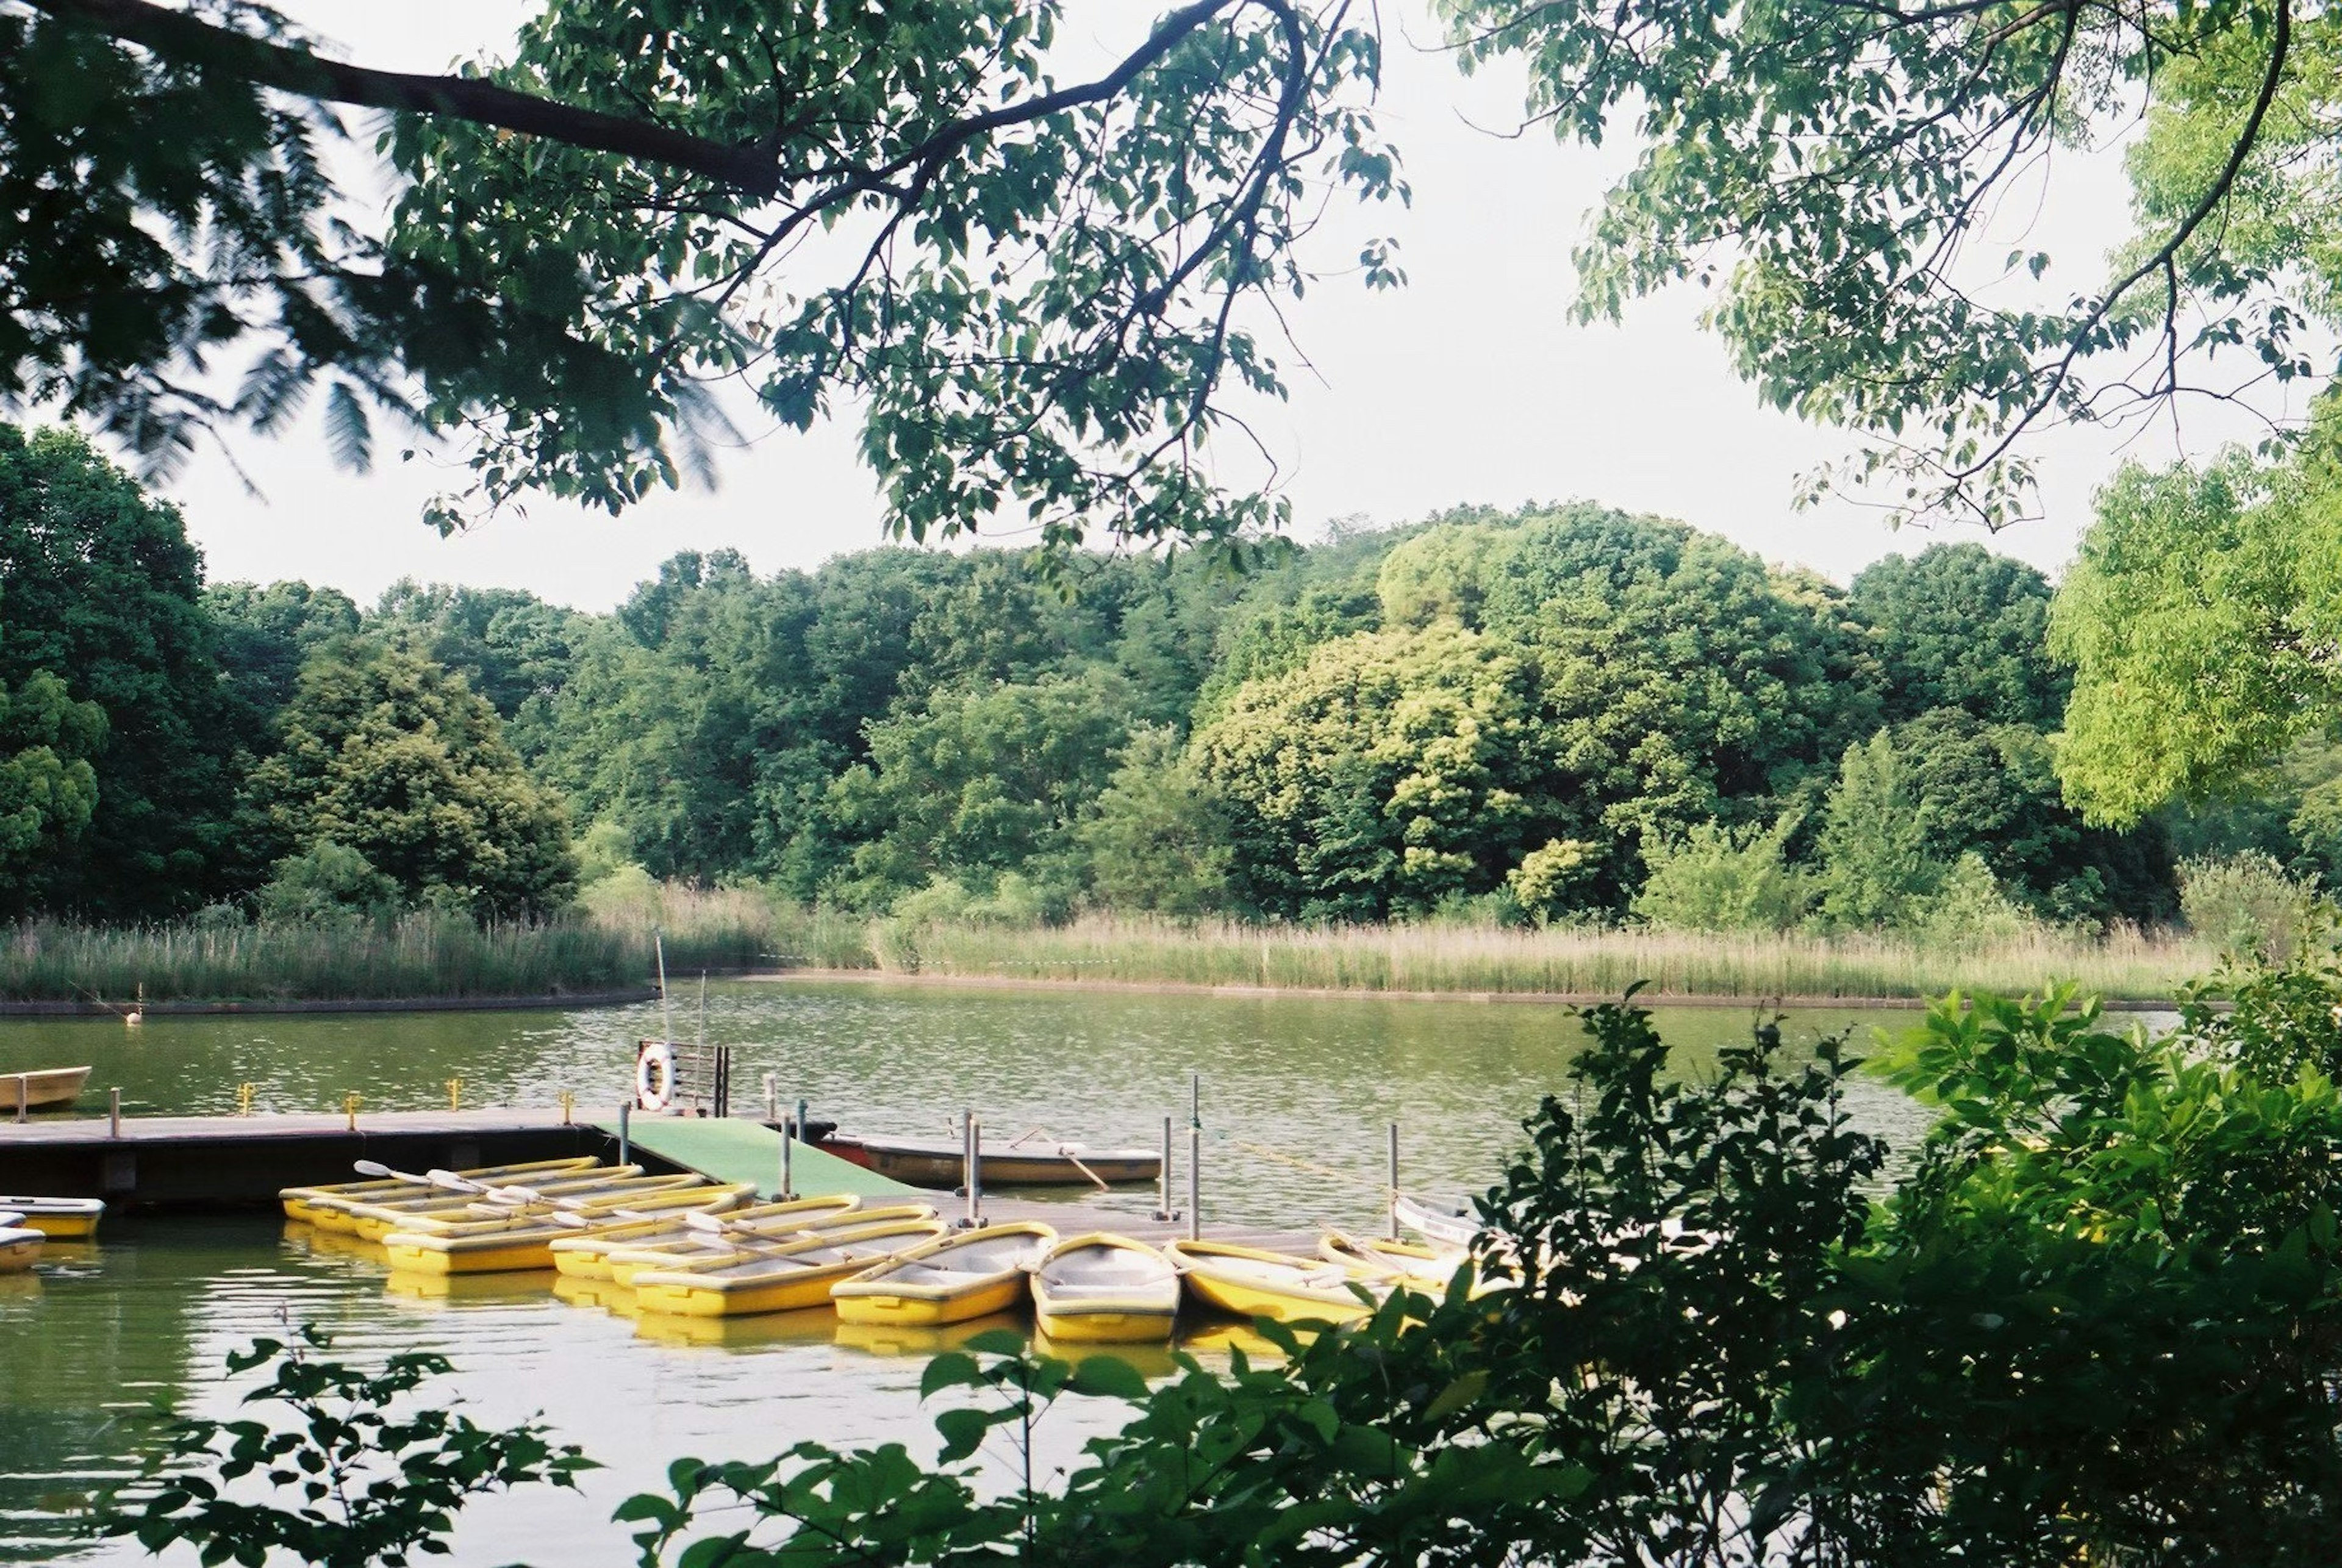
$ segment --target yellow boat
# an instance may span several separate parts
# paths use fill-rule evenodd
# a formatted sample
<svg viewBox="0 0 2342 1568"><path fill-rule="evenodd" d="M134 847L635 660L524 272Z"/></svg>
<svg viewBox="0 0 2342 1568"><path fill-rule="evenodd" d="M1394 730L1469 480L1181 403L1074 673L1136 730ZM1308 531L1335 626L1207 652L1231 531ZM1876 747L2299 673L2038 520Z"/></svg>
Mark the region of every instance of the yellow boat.
<svg viewBox="0 0 2342 1568"><path fill-rule="evenodd" d="M1329 1262L1346 1265L1371 1277L1435 1293L1444 1291L1468 1253L1452 1247L1390 1240L1359 1238L1331 1228L1319 1239L1318 1254Z"/></svg>
<svg viewBox="0 0 2342 1568"><path fill-rule="evenodd" d="M287 1218L314 1225L319 1223L316 1212L320 1204L395 1201L401 1198L425 1196L442 1190L428 1183L408 1182L396 1178L378 1178L341 1183L289 1187L280 1190L279 1198ZM453 1173L465 1179L486 1184L551 1177L558 1173L587 1171L600 1165L596 1156L576 1157L472 1168Z"/></svg>
<svg viewBox="0 0 2342 1568"><path fill-rule="evenodd" d="M774 1247L817 1238L839 1242L889 1233L892 1226L904 1223L936 1220L936 1210L924 1203L854 1210L809 1223L755 1223L755 1233L735 1232L726 1234L695 1229L692 1240L667 1244L616 1246L608 1255L609 1274L615 1283L630 1287L646 1272L694 1272L738 1261L744 1247Z"/></svg>
<svg viewBox="0 0 2342 1568"><path fill-rule="evenodd" d="M655 1250L678 1243L704 1243L705 1233L688 1225L677 1215L616 1226L589 1235L566 1238L554 1247L556 1268L565 1276L585 1279L612 1279L610 1257L616 1250ZM861 1201L857 1195L841 1194L753 1204L727 1211L724 1216L728 1224L746 1225L767 1220L794 1219L799 1228L809 1228L827 1219L857 1211Z"/></svg>
<svg viewBox="0 0 2342 1568"><path fill-rule="evenodd" d="M776 1246L744 1245L739 1261L704 1269L646 1271L634 1278L636 1306L644 1313L701 1317L745 1316L827 1305L833 1286L885 1259L942 1235L946 1228L937 1220L905 1220L872 1229L879 1233L846 1239L824 1237Z"/></svg>
<svg viewBox="0 0 2342 1568"><path fill-rule="evenodd" d="M705 1178L690 1172L657 1175L629 1173L495 1187L482 1193L442 1193L435 1198L409 1200L400 1203L352 1206L344 1211L347 1223L341 1228L367 1240L384 1240L392 1231L459 1231L489 1217L479 1211L489 1208L513 1213L545 1213L556 1209L604 1209L628 1205L634 1199L668 1190L704 1183Z"/></svg>
<svg viewBox="0 0 2342 1568"><path fill-rule="evenodd" d="M1038 1326L1045 1336L1065 1343L1166 1343L1172 1335L1181 1294L1180 1274L1168 1258L1153 1247L1116 1234L1095 1233L1059 1241L1032 1271L1031 1289Z"/></svg>
<svg viewBox="0 0 2342 1568"><path fill-rule="evenodd" d="M1165 1250L1180 1271L1186 1288L1206 1304L1246 1317L1267 1317L1281 1323L1351 1323L1371 1316L1376 1301L1359 1298L1362 1286L1371 1298L1387 1293L1387 1288L1356 1270L1321 1258L1283 1253L1222 1243L1181 1239L1169 1243Z"/></svg>
<svg viewBox="0 0 2342 1568"><path fill-rule="evenodd" d="M631 1223L635 1213L603 1220L590 1213L523 1213L507 1220L484 1220L463 1231L394 1231L383 1241L393 1272L436 1274L504 1273L553 1268L552 1242L589 1232L599 1223ZM736 1201L742 1193L753 1190L749 1183L673 1187L632 1197L627 1206L634 1212L665 1213L688 1209L707 1209Z"/></svg>
<svg viewBox="0 0 2342 1568"><path fill-rule="evenodd" d="M841 1322L923 1326L947 1324L1013 1309L1026 1300L1031 1269L1058 1241L1055 1228L1040 1222L1016 1222L942 1237L915 1248L837 1284L830 1293Z"/></svg>
<svg viewBox="0 0 2342 1568"><path fill-rule="evenodd" d="M106 1207L101 1200L35 1196L0 1195L0 1211L18 1215L17 1228L36 1230L51 1240L62 1241L93 1241Z"/></svg>
<svg viewBox="0 0 2342 1568"><path fill-rule="evenodd" d="M46 1238L41 1231L17 1225L18 1215L12 1212L0 1213L0 1273L17 1273L29 1270L43 1250Z"/></svg>

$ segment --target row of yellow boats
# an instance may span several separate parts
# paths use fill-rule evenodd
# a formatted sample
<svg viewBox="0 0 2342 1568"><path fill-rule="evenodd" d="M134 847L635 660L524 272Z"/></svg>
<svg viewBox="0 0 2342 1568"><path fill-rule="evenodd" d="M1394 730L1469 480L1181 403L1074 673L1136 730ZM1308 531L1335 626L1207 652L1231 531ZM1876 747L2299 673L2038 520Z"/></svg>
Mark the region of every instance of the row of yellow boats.
<svg viewBox="0 0 2342 1568"><path fill-rule="evenodd" d="M1205 1241L1177 1240L1161 1248L1105 1232L1066 1237L1037 1221L955 1231L924 1203L869 1205L852 1194L758 1203L750 1188L577 1159L415 1174L361 1164L366 1181L286 1190L281 1196L289 1219L381 1244L395 1273L428 1276L554 1270L561 1281L598 1282L627 1293L635 1315L718 1320L831 1306L844 1323L933 1328L1029 1306L1048 1339L1069 1344L1167 1342L1184 1302L1289 1323L1349 1323L1365 1317L1396 1287L1442 1288L1464 1255L1460 1248L1326 1235L1313 1256Z"/></svg>

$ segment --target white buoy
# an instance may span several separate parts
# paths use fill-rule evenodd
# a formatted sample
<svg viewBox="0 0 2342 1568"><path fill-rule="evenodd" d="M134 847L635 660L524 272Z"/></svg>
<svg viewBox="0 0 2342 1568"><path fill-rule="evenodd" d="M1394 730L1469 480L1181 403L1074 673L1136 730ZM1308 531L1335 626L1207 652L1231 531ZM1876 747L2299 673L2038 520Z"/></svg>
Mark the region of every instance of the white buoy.
<svg viewBox="0 0 2342 1568"><path fill-rule="evenodd" d="M126 1026L137 1027L143 1024L143 1011L135 1008L124 1014L124 1021Z"/></svg>

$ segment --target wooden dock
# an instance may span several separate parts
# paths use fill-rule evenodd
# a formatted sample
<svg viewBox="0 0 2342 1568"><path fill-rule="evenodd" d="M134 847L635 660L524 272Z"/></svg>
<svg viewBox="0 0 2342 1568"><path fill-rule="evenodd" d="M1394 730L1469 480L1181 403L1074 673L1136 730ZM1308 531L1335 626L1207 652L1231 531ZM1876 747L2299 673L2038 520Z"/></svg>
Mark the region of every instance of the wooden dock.
<svg viewBox="0 0 2342 1568"><path fill-rule="evenodd" d="M35 1116L20 1123L0 1119L0 1192L101 1198L122 1209L194 1211L274 1205L283 1186L350 1181L354 1161L366 1158L405 1170L446 1169L588 1154L616 1162L620 1146L615 1118L565 1117L559 1110L502 1108L434 1112L372 1112L334 1113L225 1116L125 1116L116 1126L109 1117ZM630 1158L656 1171L694 1170L716 1181L754 1181L766 1193L778 1190L780 1133L758 1120L643 1116L630 1119ZM1066 1235L1106 1230L1159 1243L1188 1233L1185 1217L1157 1218L1159 1195L1152 1185L1112 1190L1011 1190L980 1196L984 1221L1040 1220ZM795 1183L800 1193L838 1191L931 1203L949 1221L966 1216L966 1199L955 1192L906 1187L799 1143L791 1150ZM1310 1250L1316 1232L1208 1223L1204 1232L1213 1239L1279 1250Z"/></svg>

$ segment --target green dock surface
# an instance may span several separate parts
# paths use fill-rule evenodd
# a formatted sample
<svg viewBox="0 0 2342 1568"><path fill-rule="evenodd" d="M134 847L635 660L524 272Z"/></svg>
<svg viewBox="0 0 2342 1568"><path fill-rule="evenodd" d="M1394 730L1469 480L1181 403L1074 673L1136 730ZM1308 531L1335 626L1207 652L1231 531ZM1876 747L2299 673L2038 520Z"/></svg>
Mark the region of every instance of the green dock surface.
<svg viewBox="0 0 2342 1568"><path fill-rule="evenodd" d="M629 1135L634 1145L721 1183L753 1182L762 1195L778 1195L782 1134L759 1122L737 1118L699 1118L644 1114L630 1118ZM866 1197L931 1195L798 1141L792 1154L792 1178L798 1195L856 1194ZM615 1136L616 1119L596 1124Z"/></svg>

